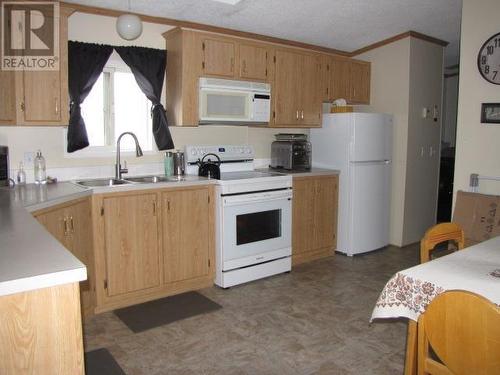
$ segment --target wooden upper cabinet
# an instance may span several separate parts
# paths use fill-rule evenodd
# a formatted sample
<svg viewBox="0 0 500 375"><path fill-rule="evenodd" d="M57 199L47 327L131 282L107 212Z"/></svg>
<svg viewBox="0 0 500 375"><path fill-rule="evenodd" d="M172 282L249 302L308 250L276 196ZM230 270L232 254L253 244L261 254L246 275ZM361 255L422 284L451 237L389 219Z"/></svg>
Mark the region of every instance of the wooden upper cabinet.
<svg viewBox="0 0 500 375"><path fill-rule="evenodd" d="M320 72L320 56L299 51L293 50L276 50L275 75L274 85L272 95L274 99L274 122L270 126L278 126L315 127L321 125L321 113L322 107L321 103Z"/></svg>
<svg viewBox="0 0 500 375"><path fill-rule="evenodd" d="M162 223L163 249L164 283L170 283L202 277L209 275L210 241L211 236L209 190L208 186L194 189L175 190L162 193Z"/></svg>
<svg viewBox="0 0 500 375"><path fill-rule="evenodd" d="M365 104L369 104L370 100L370 63L361 61L357 61L353 60L350 65L350 79L351 85L350 90L350 100L352 103Z"/></svg>
<svg viewBox="0 0 500 375"><path fill-rule="evenodd" d="M236 42L225 40L219 40L207 38L202 38L202 44L203 56L202 69L204 75L213 75L233 78L235 75Z"/></svg>
<svg viewBox="0 0 500 375"><path fill-rule="evenodd" d="M0 100L2 104L0 111L0 125L54 126L61 126L68 125L69 117L68 72L67 41L67 20L71 10L61 5L60 10L60 17L55 21L59 23L59 46L55 46L59 49L59 70L28 70L12 72L0 72Z"/></svg>
<svg viewBox="0 0 500 375"><path fill-rule="evenodd" d="M299 123L300 112L299 107L300 106L298 93L300 92L299 79L298 81L299 73L302 63L302 58L301 54L286 50L277 50L275 56L275 80L272 95L274 102L274 125L294 126Z"/></svg>
<svg viewBox="0 0 500 375"><path fill-rule="evenodd" d="M24 114L24 123L59 123L61 120L61 83L59 71L26 71L23 75L24 100L22 106L22 110Z"/></svg>
<svg viewBox="0 0 500 375"><path fill-rule="evenodd" d="M107 288L107 295L111 297L149 288L160 286L160 253L158 237L157 202L157 193L147 194L139 193L121 196L111 196L103 198L104 220L104 242Z"/></svg>
<svg viewBox="0 0 500 375"><path fill-rule="evenodd" d="M355 60L343 57L332 56L323 58L323 65L327 65L322 74L326 83L322 87L322 99L329 102L341 98L346 99L348 103L355 104L369 104L370 100L370 63L365 61Z"/></svg>
<svg viewBox="0 0 500 375"><path fill-rule="evenodd" d="M0 70L0 125L15 125L16 120L15 99L15 87L14 72L8 71L4 71Z"/></svg>
<svg viewBox="0 0 500 375"><path fill-rule="evenodd" d="M345 99L349 101L350 97L350 60L348 59L332 57L334 58L331 58L329 67L330 73L330 83L329 94L330 100L333 100L341 98Z"/></svg>
<svg viewBox="0 0 500 375"><path fill-rule="evenodd" d="M266 80L268 76L268 49L262 46L250 44L241 43L239 47L239 77L247 79Z"/></svg>
<svg viewBox="0 0 500 375"><path fill-rule="evenodd" d="M320 57L315 55L303 55L301 60L302 62L299 75L300 79L300 90L295 93L300 95L300 114L299 125L307 127L317 127L321 126L322 101L321 98L321 66Z"/></svg>

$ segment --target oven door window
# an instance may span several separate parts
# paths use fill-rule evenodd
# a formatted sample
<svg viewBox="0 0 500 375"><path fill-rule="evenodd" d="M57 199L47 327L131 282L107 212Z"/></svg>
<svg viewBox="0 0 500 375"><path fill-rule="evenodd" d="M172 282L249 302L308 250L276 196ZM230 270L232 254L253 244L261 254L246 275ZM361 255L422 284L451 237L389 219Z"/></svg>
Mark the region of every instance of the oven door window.
<svg viewBox="0 0 500 375"><path fill-rule="evenodd" d="M249 257L259 254L291 247L291 201L286 198L260 202L242 202L239 204L232 203L224 206L223 211L222 228L223 256L223 260L227 261Z"/></svg>
<svg viewBox="0 0 500 375"><path fill-rule="evenodd" d="M277 209L275 210L271 210L260 212L241 214L236 216L236 244L239 245L281 237L281 210Z"/></svg>

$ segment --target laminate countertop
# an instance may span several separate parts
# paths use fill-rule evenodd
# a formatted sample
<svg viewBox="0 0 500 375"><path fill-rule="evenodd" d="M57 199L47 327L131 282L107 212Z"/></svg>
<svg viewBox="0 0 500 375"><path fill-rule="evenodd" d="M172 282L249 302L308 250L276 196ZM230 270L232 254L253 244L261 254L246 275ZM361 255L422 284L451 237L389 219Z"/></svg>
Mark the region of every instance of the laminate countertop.
<svg viewBox="0 0 500 375"><path fill-rule="evenodd" d="M40 185L30 184L13 188L0 188L0 296L22 292L74 282L78 282L87 279L86 267L60 243L32 216L31 212L76 199L94 194L135 190L154 189L216 183L216 181L196 176L191 176L182 181L141 184L130 184L113 187L95 188L87 188L81 187L71 182L63 182L47 185Z"/></svg>

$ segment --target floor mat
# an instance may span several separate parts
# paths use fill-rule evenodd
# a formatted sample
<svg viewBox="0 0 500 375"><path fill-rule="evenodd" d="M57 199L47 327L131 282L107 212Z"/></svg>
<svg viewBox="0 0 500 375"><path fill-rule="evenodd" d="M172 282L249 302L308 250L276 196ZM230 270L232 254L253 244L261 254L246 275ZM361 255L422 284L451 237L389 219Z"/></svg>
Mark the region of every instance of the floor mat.
<svg viewBox="0 0 500 375"><path fill-rule="evenodd" d="M217 310L223 307L202 295L196 292L185 293L124 308L114 311L116 316L122 320L134 333L140 332L190 317Z"/></svg>
<svg viewBox="0 0 500 375"><path fill-rule="evenodd" d="M122 369L108 350L104 348L99 349L88 352L85 353L85 371L86 375L126 375Z"/></svg>

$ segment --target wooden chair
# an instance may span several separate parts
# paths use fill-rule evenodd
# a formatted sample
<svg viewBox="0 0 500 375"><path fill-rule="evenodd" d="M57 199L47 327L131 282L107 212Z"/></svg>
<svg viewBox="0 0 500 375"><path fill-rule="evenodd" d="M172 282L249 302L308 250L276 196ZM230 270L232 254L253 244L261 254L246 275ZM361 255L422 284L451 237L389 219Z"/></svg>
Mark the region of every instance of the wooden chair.
<svg viewBox="0 0 500 375"><path fill-rule="evenodd" d="M418 375L430 374L434 375L491 375L500 373L500 308L484 298L473 293L455 290L442 293L431 302L424 313L420 317L418 323ZM441 362L429 357L429 345L437 356Z"/></svg>
<svg viewBox="0 0 500 375"><path fill-rule="evenodd" d="M452 222L441 223L434 226L427 230L420 243L420 259L421 263L428 262L430 259L430 252L439 244L451 240L456 242L459 250L464 248L465 244L465 239L464 232L460 225Z"/></svg>

